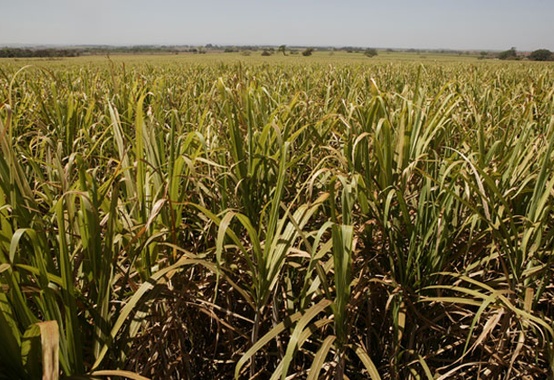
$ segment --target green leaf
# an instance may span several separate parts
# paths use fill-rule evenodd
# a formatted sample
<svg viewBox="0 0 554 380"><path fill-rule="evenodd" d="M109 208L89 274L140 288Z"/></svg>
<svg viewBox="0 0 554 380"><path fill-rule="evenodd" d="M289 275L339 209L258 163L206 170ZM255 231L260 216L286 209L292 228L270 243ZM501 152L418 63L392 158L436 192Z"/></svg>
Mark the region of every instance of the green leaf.
<svg viewBox="0 0 554 380"><path fill-rule="evenodd" d="M308 373L309 373L307 380L317 380L320 372L325 362L326 357L334 342L337 337L333 335L329 335L331 336L326 337L316 354L313 360L312 364Z"/></svg>
<svg viewBox="0 0 554 380"><path fill-rule="evenodd" d="M121 311L111 330L110 336L111 340L105 343L100 352L100 353L92 367L94 371L100 366L113 340L123 326L125 322L133 312L139 309L142 297L148 292L153 289L156 284L167 282L175 273L183 268L183 267L196 264L202 264L203 260L192 259L189 257L184 256L176 262L176 263L157 272L147 281L143 283L128 301Z"/></svg>
<svg viewBox="0 0 554 380"><path fill-rule="evenodd" d="M286 329L290 327L296 322L302 320L304 326L319 313L332 304L331 300L323 299L309 309L304 313L298 312L288 317L282 322L281 322L274 327L267 333L252 345L252 346L239 360L235 368L235 379L239 378L241 374L241 370L245 363L250 360L253 355L269 342ZM296 349L296 341L291 343L289 340L289 345L291 352ZM295 330L297 338L301 332L302 334L302 329ZM287 352L290 350L287 347Z"/></svg>
<svg viewBox="0 0 554 380"><path fill-rule="evenodd" d="M348 336L347 316L346 315L348 303L350 299L351 273L351 260L353 248L353 237L354 231L353 226L339 225L333 225L332 231L333 245L333 251L335 282L336 293L333 308L335 319L335 332L339 347L347 342Z"/></svg>
<svg viewBox="0 0 554 380"><path fill-rule="evenodd" d="M22 363L25 369L25 372L33 379L38 379L42 377L42 356L41 333L40 328L38 324L32 324L25 332L21 344L21 353Z"/></svg>
<svg viewBox="0 0 554 380"><path fill-rule="evenodd" d="M21 342L21 334L18 327L11 308L8 301L6 294L0 290L0 367L4 368L14 378L23 377L23 373L22 360L20 348Z"/></svg>

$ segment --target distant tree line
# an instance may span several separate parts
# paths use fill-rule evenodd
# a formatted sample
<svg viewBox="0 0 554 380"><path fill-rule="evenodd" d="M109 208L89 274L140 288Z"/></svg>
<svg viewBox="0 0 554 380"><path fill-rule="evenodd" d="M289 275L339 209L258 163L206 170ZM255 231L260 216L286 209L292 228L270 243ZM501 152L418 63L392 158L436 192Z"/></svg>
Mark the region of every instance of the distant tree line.
<svg viewBox="0 0 554 380"><path fill-rule="evenodd" d="M221 51L227 53L240 53L244 55L249 55L253 52L262 50L262 56L269 56L279 52L284 55L300 53L305 56L311 56L315 48L289 47L282 45L277 48L258 46L219 46L209 44L203 47L185 46L148 45L126 46L77 46L69 48L12 48L8 47L0 48L0 58L51 58L74 57L82 55L123 54L175 54L184 53L203 54L214 51ZM529 53L523 53L517 52L515 47L498 53L483 51L479 53L479 59L494 58L502 60L520 60L525 59L533 61L554 61L554 53L547 49L539 49ZM361 53L369 57L378 56L378 49L347 46L342 48L318 47L317 51L343 51L351 53ZM413 53L431 52L449 54L470 54L470 51L414 49L386 49L386 52L399 51Z"/></svg>
<svg viewBox="0 0 554 380"><path fill-rule="evenodd" d="M505 51L500 52L497 56L498 59L503 60L520 60L526 58L532 61L554 61L554 53L547 49L539 49L532 52L527 55L522 55L517 52L515 46L510 49Z"/></svg>
<svg viewBox="0 0 554 380"><path fill-rule="evenodd" d="M80 55L80 51L75 49L63 49L51 48L39 49L17 48L2 48L0 51L0 58L47 58L70 57L75 57Z"/></svg>

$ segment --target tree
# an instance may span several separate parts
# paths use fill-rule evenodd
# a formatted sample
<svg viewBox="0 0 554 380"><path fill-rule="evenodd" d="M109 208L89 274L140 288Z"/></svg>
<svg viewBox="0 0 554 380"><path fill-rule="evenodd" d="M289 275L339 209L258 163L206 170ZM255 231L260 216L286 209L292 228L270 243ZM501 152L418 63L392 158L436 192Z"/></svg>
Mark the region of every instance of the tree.
<svg viewBox="0 0 554 380"><path fill-rule="evenodd" d="M370 58L378 55L378 53L376 49L374 48L369 48L365 50L364 55L365 55Z"/></svg>
<svg viewBox="0 0 554 380"><path fill-rule="evenodd" d="M516 49L517 48L513 47L512 48L506 51L504 51L498 54L498 58L502 60L513 59L517 59L517 54Z"/></svg>
<svg viewBox="0 0 554 380"><path fill-rule="evenodd" d="M529 59L535 61L546 61L553 60L554 58L553 54L550 50L544 49L539 49L534 51L529 55Z"/></svg>
<svg viewBox="0 0 554 380"><path fill-rule="evenodd" d="M286 45L280 45L278 49L278 51L283 53L284 56L288 55L286 53Z"/></svg>
<svg viewBox="0 0 554 380"><path fill-rule="evenodd" d="M302 52L303 57L304 56L311 56L314 50L313 48L308 48L306 49Z"/></svg>

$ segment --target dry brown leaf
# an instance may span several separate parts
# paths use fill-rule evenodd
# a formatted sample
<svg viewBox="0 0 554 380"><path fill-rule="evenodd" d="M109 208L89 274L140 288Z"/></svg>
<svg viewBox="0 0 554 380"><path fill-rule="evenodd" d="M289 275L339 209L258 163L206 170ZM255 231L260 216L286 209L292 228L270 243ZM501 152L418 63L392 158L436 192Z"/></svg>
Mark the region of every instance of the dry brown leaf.
<svg viewBox="0 0 554 380"><path fill-rule="evenodd" d="M40 329L41 337L43 371L43 380L57 380L59 377L59 329L57 321L53 320L54 321L49 321L38 323Z"/></svg>

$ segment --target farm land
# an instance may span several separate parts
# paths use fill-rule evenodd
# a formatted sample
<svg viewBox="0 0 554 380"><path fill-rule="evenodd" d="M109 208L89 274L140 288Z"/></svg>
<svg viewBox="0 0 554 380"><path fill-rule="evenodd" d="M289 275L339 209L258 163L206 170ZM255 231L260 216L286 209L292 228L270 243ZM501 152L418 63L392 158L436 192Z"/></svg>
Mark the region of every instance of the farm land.
<svg viewBox="0 0 554 380"><path fill-rule="evenodd" d="M360 379L545 379L554 376L554 167L554 64L546 62L482 60L475 55L381 52L371 59L362 54L316 52L312 55L209 54L84 56L60 59L0 59L0 379L36 378L45 373L77 378Z"/></svg>

